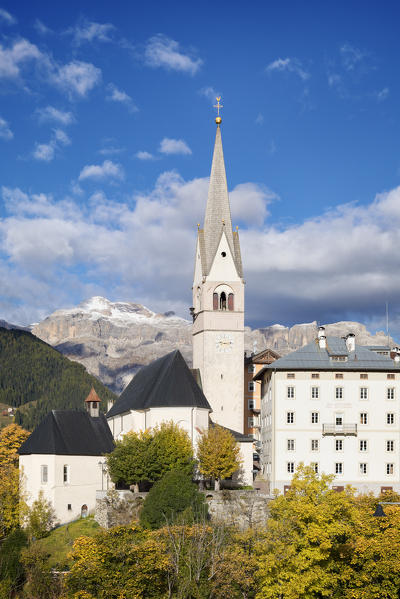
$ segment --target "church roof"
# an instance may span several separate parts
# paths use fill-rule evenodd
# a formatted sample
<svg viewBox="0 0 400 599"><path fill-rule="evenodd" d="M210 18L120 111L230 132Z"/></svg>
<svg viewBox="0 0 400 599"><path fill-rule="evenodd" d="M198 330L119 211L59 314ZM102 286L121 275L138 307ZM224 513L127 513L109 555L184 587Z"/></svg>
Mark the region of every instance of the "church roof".
<svg viewBox="0 0 400 599"><path fill-rule="evenodd" d="M86 412L67 410L52 410L34 430L27 440L21 446L18 453L22 455L37 454L99 456L114 450L114 441L106 419L103 414L98 417L92 417Z"/></svg>
<svg viewBox="0 0 400 599"><path fill-rule="evenodd" d="M211 171L207 203L203 230L199 230L199 242L202 261L203 275L209 274L223 231L225 233L236 267L239 276L242 277L242 266L238 233L232 231L232 224L222 144L220 125L217 127Z"/></svg>
<svg viewBox="0 0 400 599"><path fill-rule="evenodd" d="M135 410L145 410L156 407L197 407L211 410L210 405L178 349L146 365L137 373L107 414L109 417Z"/></svg>

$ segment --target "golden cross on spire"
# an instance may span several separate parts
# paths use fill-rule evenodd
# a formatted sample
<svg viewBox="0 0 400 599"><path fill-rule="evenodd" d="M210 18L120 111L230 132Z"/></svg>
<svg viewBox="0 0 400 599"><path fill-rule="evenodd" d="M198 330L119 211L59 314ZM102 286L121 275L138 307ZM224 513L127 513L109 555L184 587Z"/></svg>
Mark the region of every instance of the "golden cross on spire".
<svg viewBox="0 0 400 599"><path fill-rule="evenodd" d="M223 109L223 105L220 104L221 97L216 97L217 103L217 104L212 107L217 108L217 114L218 118L220 116L219 112L222 107Z"/></svg>

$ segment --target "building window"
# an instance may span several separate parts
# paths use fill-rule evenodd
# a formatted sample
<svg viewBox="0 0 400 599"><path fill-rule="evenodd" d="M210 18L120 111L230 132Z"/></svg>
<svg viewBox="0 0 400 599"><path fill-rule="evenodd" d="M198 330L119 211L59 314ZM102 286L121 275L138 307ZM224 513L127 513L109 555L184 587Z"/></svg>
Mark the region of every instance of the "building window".
<svg viewBox="0 0 400 599"><path fill-rule="evenodd" d="M64 465L63 468L63 480L64 484L66 484L70 482L70 469L69 465Z"/></svg>
<svg viewBox="0 0 400 599"><path fill-rule="evenodd" d="M362 413L360 413L360 424L366 425L367 423L368 425L368 413L364 412Z"/></svg>
<svg viewBox="0 0 400 599"><path fill-rule="evenodd" d="M294 473L294 471L295 467L294 462L287 462L287 472L290 473Z"/></svg>
<svg viewBox="0 0 400 599"><path fill-rule="evenodd" d="M287 450L290 451L294 451L295 449L295 440L293 439L288 439L287 442Z"/></svg>
<svg viewBox="0 0 400 599"><path fill-rule="evenodd" d="M335 463L335 474L337 475L341 475L343 472L343 463L339 462Z"/></svg>
<svg viewBox="0 0 400 599"><path fill-rule="evenodd" d="M311 462L311 464L310 464L316 474L318 474L319 470L319 466L318 462Z"/></svg>
<svg viewBox="0 0 400 599"><path fill-rule="evenodd" d="M387 375L387 379L390 380L396 379L395 378L395 374L393 373L388 373Z"/></svg>
<svg viewBox="0 0 400 599"><path fill-rule="evenodd" d="M67 504L67 510L70 511L72 510L72 504Z"/></svg>
<svg viewBox="0 0 400 599"><path fill-rule="evenodd" d="M366 452L368 449L368 441L366 440L359 440L359 448L360 452Z"/></svg>
<svg viewBox="0 0 400 599"><path fill-rule="evenodd" d="M387 424L392 425L394 424L395 418L395 414L393 413L387 413L386 416L386 420Z"/></svg>
<svg viewBox="0 0 400 599"><path fill-rule="evenodd" d="M294 379L295 377L295 373L287 373L287 379Z"/></svg>
<svg viewBox="0 0 400 599"><path fill-rule="evenodd" d="M48 482L48 466L46 465L41 465L41 483L44 484Z"/></svg>
<svg viewBox="0 0 400 599"><path fill-rule="evenodd" d="M331 358L331 360L336 361L340 361L342 362L347 361L347 356L341 355L332 355Z"/></svg>
<svg viewBox="0 0 400 599"><path fill-rule="evenodd" d="M319 379L320 376L319 373L312 373L311 376L312 379Z"/></svg>
<svg viewBox="0 0 400 599"><path fill-rule="evenodd" d="M360 375L360 379L368 379L368 374L366 373L361 373Z"/></svg>
<svg viewBox="0 0 400 599"><path fill-rule="evenodd" d="M311 398L314 399L319 399L319 387L312 387L311 390Z"/></svg>
<svg viewBox="0 0 400 599"><path fill-rule="evenodd" d="M343 397L343 387L336 387L335 390L335 398L338 399L342 399Z"/></svg>
<svg viewBox="0 0 400 599"><path fill-rule="evenodd" d="M343 414L340 413L335 415L335 424L337 427L341 427L343 424Z"/></svg>
<svg viewBox="0 0 400 599"><path fill-rule="evenodd" d="M336 439L335 442L335 451L343 451L343 440L339 439Z"/></svg>
<svg viewBox="0 0 400 599"><path fill-rule="evenodd" d="M255 418L253 417L248 417L248 426L249 428L253 428L255 424Z"/></svg>
<svg viewBox="0 0 400 599"><path fill-rule="evenodd" d="M391 475L394 473L394 464L392 463L386 463L386 474Z"/></svg>
<svg viewBox="0 0 400 599"><path fill-rule="evenodd" d="M213 310L218 310L218 293L214 292L213 295Z"/></svg>
<svg viewBox="0 0 400 599"><path fill-rule="evenodd" d="M343 373L335 373L335 378L338 379L343 379Z"/></svg>
<svg viewBox="0 0 400 599"><path fill-rule="evenodd" d="M294 422L295 413L293 412L287 412L287 423L289 424L293 424Z"/></svg>
<svg viewBox="0 0 400 599"><path fill-rule="evenodd" d="M360 463L359 466L359 471L361 475L366 475L367 473L367 463Z"/></svg>
<svg viewBox="0 0 400 599"><path fill-rule="evenodd" d="M313 424L317 424L319 421L319 412L312 412L311 415L311 423Z"/></svg>
<svg viewBox="0 0 400 599"><path fill-rule="evenodd" d="M229 293L228 296L228 310L230 311L234 311L234 295L233 293Z"/></svg>
<svg viewBox="0 0 400 599"><path fill-rule="evenodd" d="M389 452L393 452L394 450L394 441L392 440L387 440L386 443L386 451Z"/></svg>
<svg viewBox="0 0 400 599"><path fill-rule="evenodd" d="M254 398L249 398L248 401L248 408L250 409L254 409L255 407L255 402Z"/></svg>
<svg viewBox="0 0 400 599"><path fill-rule="evenodd" d="M295 388L293 386L289 386L288 388L287 386L287 398L290 399L294 399L295 395Z"/></svg>
<svg viewBox="0 0 400 599"><path fill-rule="evenodd" d="M319 451L319 440L317 439L312 439L311 442L311 451Z"/></svg>
<svg viewBox="0 0 400 599"><path fill-rule="evenodd" d="M249 381L251 382L248 382L248 391L250 392L254 392L255 388L255 383L253 381Z"/></svg>
<svg viewBox="0 0 400 599"><path fill-rule="evenodd" d="M363 400L367 400L368 398L368 388L364 387L361 387L360 390L360 399Z"/></svg>
<svg viewBox="0 0 400 599"><path fill-rule="evenodd" d="M256 371L256 365L254 364L250 364L248 367L248 373L255 373Z"/></svg>
<svg viewBox="0 0 400 599"><path fill-rule="evenodd" d="M390 400L394 400L395 398L395 389L392 387L388 388L387 389L387 399Z"/></svg>

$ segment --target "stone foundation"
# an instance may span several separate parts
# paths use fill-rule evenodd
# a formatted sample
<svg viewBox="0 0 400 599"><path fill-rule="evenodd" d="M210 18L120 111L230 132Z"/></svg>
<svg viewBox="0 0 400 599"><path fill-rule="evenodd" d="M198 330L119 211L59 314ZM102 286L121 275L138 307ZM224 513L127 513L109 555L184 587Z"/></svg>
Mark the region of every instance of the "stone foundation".
<svg viewBox="0 0 400 599"><path fill-rule="evenodd" d="M269 512L268 505L272 497L263 493L253 490L223 490L221 491L205 491L205 495L211 519L216 522L222 522L228 525L234 525L242 529L254 527L262 527L267 520ZM96 502L95 519L104 529L119 525L126 525L138 518L139 512L147 493L134 493L130 491L98 491L96 495Z"/></svg>

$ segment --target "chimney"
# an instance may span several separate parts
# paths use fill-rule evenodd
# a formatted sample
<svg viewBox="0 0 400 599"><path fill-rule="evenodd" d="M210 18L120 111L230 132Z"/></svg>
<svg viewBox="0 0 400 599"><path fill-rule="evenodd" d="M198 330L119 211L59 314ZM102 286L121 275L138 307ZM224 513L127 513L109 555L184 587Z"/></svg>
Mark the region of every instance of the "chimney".
<svg viewBox="0 0 400 599"><path fill-rule="evenodd" d="M346 345L348 352L354 352L355 350L355 334L351 333L349 333L346 337L345 339Z"/></svg>
<svg viewBox="0 0 400 599"><path fill-rule="evenodd" d="M110 411L114 404L113 400L108 400L107 405L107 412Z"/></svg>
<svg viewBox="0 0 400 599"><path fill-rule="evenodd" d="M321 326L319 326L318 329L318 339L322 337L323 336L325 336L325 327Z"/></svg>
<svg viewBox="0 0 400 599"><path fill-rule="evenodd" d="M322 334L320 335L318 331L318 338L319 348L322 349L326 349L326 336ZM322 326L321 328L323 328Z"/></svg>
<svg viewBox="0 0 400 599"><path fill-rule="evenodd" d="M86 409L90 416L93 417L99 417L99 409L100 403L101 401L96 392L93 386L89 394L85 400Z"/></svg>

